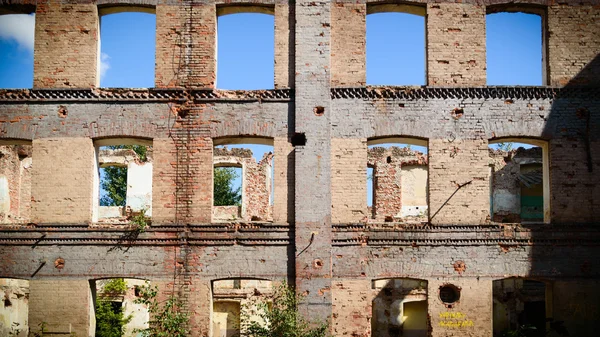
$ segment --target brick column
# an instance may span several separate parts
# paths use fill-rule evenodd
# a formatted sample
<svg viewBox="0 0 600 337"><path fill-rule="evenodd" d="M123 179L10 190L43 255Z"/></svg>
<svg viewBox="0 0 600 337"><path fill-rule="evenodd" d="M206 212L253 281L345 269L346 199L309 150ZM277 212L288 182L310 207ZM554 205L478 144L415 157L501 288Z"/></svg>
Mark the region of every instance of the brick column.
<svg viewBox="0 0 600 337"><path fill-rule="evenodd" d="M330 1L296 0L296 37L295 132L306 136L306 144L295 147L295 211L296 283L297 291L306 295L299 311L308 318L322 319L331 315L331 239L331 186L330 79L329 75L330 57Z"/></svg>
<svg viewBox="0 0 600 337"><path fill-rule="evenodd" d="M178 127L172 130L172 138L157 139L153 141L154 150L153 183L153 224L175 223L179 224L192 223L210 223L212 219L213 188L212 139L207 135L208 131L195 124L198 117L189 116L178 123Z"/></svg>
<svg viewBox="0 0 600 337"><path fill-rule="evenodd" d="M294 219L294 150L288 138L274 137L274 180L273 221L276 223L293 223Z"/></svg>
<svg viewBox="0 0 600 337"><path fill-rule="evenodd" d="M356 86L364 86L366 82L366 4L355 4L339 2L332 4L331 11L331 84L333 87Z"/></svg>
<svg viewBox="0 0 600 337"><path fill-rule="evenodd" d="M216 8L214 4L195 3L189 0L177 5L170 5L160 4L156 6L156 53L155 86L160 87L185 86L214 88L216 77Z"/></svg>
<svg viewBox="0 0 600 337"><path fill-rule="evenodd" d="M92 219L94 180L96 166L95 161L95 152L92 140L88 138L45 138L33 140L32 209L32 222L41 223L52 223L77 224L88 223Z"/></svg>
<svg viewBox="0 0 600 337"><path fill-rule="evenodd" d="M476 140L456 139L452 142L446 139L430 139L429 147L429 215L433 224L477 224L484 223L488 217L490 205L489 176L489 154L486 140Z"/></svg>
<svg viewBox="0 0 600 337"><path fill-rule="evenodd" d="M279 2L275 4L275 49L274 82L276 89L289 88L293 87L294 77L294 12L294 6L290 6L287 2Z"/></svg>
<svg viewBox="0 0 600 337"><path fill-rule="evenodd" d="M433 3L427 5L427 70L428 76L427 85L432 86L482 86L486 84L486 64L485 7L480 5L445 3Z"/></svg>
<svg viewBox="0 0 600 337"><path fill-rule="evenodd" d="M34 71L34 88L84 88L95 87L98 83L97 71L98 63L98 56L99 20L97 7L94 3L81 4L55 0L37 1L35 22Z"/></svg>
<svg viewBox="0 0 600 337"><path fill-rule="evenodd" d="M331 142L332 161L331 159L332 176L331 180L332 218L332 223L347 223L364 221L368 215L367 208L366 184L367 158L367 139L332 139Z"/></svg>

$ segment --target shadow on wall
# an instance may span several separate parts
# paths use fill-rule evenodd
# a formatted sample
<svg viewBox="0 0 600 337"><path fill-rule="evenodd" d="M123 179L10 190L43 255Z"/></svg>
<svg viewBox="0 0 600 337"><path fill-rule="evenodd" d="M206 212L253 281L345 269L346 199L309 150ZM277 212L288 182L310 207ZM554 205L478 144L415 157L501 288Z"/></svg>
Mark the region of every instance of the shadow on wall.
<svg viewBox="0 0 600 337"><path fill-rule="evenodd" d="M549 140L551 225L521 224L524 228L531 231L530 269L525 277L546 279L552 292L552 303L549 307L547 318L556 321L564 321L564 326L571 336L591 336L596 335L597 318L600 314L600 266L598 242L588 236L585 228L600 221L600 184L598 178L600 171L600 55L598 55L559 92L554 99L543 130L542 137ZM555 245L557 238L563 243L573 240L577 244L563 245ZM571 232L575 235L571 240L567 237Z"/></svg>
<svg viewBox="0 0 600 337"><path fill-rule="evenodd" d="M371 333L373 337L394 337L398 336L409 337L424 337L428 336L430 324L428 316L427 295L427 281L423 280L403 278L399 279L381 279L372 281L372 288L379 290L372 303Z"/></svg>

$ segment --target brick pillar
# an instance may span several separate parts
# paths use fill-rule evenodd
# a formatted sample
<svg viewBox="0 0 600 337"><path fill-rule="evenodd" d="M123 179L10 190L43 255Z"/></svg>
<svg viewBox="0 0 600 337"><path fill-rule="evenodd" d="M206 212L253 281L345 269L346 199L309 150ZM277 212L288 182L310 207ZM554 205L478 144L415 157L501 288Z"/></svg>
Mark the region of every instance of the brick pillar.
<svg viewBox="0 0 600 337"><path fill-rule="evenodd" d="M366 184L367 158L367 143L366 139L331 139L331 146L332 158L331 162L332 174L331 180L332 216L332 223L348 223L364 221L368 215L367 209Z"/></svg>
<svg viewBox="0 0 600 337"><path fill-rule="evenodd" d="M34 88L84 88L95 87L98 83L97 73L98 61L98 53L99 21L97 6L92 3L83 4L54 0L38 1L36 8L34 58Z"/></svg>
<svg viewBox="0 0 600 337"><path fill-rule="evenodd" d="M429 144L429 215L433 224L480 224L485 222L489 215L490 202L489 175L489 154L486 140L458 140L450 141L446 139L430 139Z"/></svg>
<svg viewBox="0 0 600 337"><path fill-rule="evenodd" d="M91 316L94 312L90 284L87 280L58 280L31 280L29 283L30 287L29 304L29 328L32 333L37 333L41 331L41 323L45 324L44 335L53 336L91 336L95 332L91 331Z"/></svg>
<svg viewBox="0 0 600 337"><path fill-rule="evenodd" d="M557 86L563 86L569 83L580 85L600 85L600 57L597 53L600 49L600 10L599 6L583 6L560 4L548 7L547 17L548 41L548 64L550 85Z"/></svg>
<svg viewBox="0 0 600 337"><path fill-rule="evenodd" d="M333 87L356 86L365 86L366 80L366 4L355 4L339 2L332 4L331 11L331 84Z"/></svg>
<svg viewBox="0 0 600 337"><path fill-rule="evenodd" d="M331 278L332 274L331 255L331 185L330 80L329 74L330 58L330 1L317 2L308 0L297 0L295 4L296 8L296 40L295 132L306 135L306 143L295 147L295 211L296 283L297 291L307 295L299 310L306 318L323 320L331 314Z"/></svg>
<svg viewBox="0 0 600 337"><path fill-rule="evenodd" d="M80 224L90 222L92 218L94 181L96 167L95 160L95 152L92 140L88 138L44 138L33 140L32 206L32 222L39 223L60 223L69 224L75 223Z"/></svg>
<svg viewBox="0 0 600 337"><path fill-rule="evenodd" d="M216 76L216 8L214 4L207 4L186 0L177 5L165 4L156 5L156 53L155 86L161 87L185 86L214 88Z"/></svg>
<svg viewBox="0 0 600 337"><path fill-rule="evenodd" d="M293 87L294 77L294 12L294 6L290 6L288 3L278 2L275 5L275 51L274 80L276 89L289 88Z"/></svg>
<svg viewBox="0 0 600 337"><path fill-rule="evenodd" d="M207 127L199 126L199 115L203 110L203 106L198 106L184 118L180 118L171 132L173 138L154 139L153 144L154 148L153 185L153 223L175 223L179 224L192 223L208 223L212 221L213 171L212 157L213 145Z"/></svg>
<svg viewBox="0 0 600 337"><path fill-rule="evenodd" d="M441 3L427 4L427 69L429 86L460 86L465 87L486 85L486 54L485 19L486 11L484 6L467 4Z"/></svg>
<svg viewBox="0 0 600 337"><path fill-rule="evenodd" d="M293 223L294 219L294 149L287 138L274 137L274 180L273 221L276 223Z"/></svg>

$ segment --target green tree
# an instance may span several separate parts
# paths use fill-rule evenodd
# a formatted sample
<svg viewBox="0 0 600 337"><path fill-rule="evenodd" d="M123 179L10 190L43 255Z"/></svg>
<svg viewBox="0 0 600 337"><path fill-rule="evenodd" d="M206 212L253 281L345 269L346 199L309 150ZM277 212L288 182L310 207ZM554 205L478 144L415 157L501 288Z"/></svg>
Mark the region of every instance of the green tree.
<svg viewBox="0 0 600 337"><path fill-rule="evenodd" d="M96 337L122 337L125 329L125 325L131 321L132 317L131 315L126 317L123 312L122 303L110 300L110 296L123 295L127 289L125 281L121 278L116 278L109 281L103 286L103 292L106 297L98 297L96 303L95 311L96 323Z"/></svg>
<svg viewBox="0 0 600 337"><path fill-rule="evenodd" d="M101 182L101 187L107 193L100 198L100 206L125 206L126 202L127 182L127 168L125 167L112 166L104 168L104 176ZM116 146L107 146L106 148L113 150L122 149L132 149L138 156L141 162L145 162L148 160L147 155L148 148L146 146L136 145L120 145Z"/></svg>
<svg viewBox="0 0 600 337"><path fill-rule="evenodd" d="M156 286L152 287L147 282L146 285L139 288L140 297L135 300L135 303L146 305L150 314L150 320L148 323L148 328L134 331L140 333L142 337L184 337L188 336L187 326L189 322L189 314L182 310L182 301L178 298L172 295L165 301L158 301L158 289Z"/></svg>
<svg viewBox="0 0 600 337"><path fill-rule="evenodd" d="M272 300L272 305L264 302L258 304L257 314L260 321L268 323L262 324L256 321L250 321L249 317L244 317L244 321L247 322L243 328L243 335L251 337L326 337L331 335L328 332L328 324L325 322L314 322L311 324L302 318L298 310L298 305L301 301L303 297L296 294L295 289L284 283L276 288Z"/></svg>
<svg viewBox="0 0 600 337"><path fill-rule="evenodd" d="M233 181L240 176L233 167L216 167L214 170L214 206L221 206L240 205L241 201L241 186L234 190L233 185Z"/></svg>

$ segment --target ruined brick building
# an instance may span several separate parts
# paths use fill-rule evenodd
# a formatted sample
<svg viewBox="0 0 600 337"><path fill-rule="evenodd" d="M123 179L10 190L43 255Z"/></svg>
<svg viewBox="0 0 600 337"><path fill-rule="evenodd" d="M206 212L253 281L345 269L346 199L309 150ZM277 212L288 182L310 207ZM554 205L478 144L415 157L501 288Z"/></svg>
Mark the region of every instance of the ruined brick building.
<svg viewBox="0 0 600 337"><path fill-rule="evenodd" d="M290 281L306 296L300 310L310 318L329 319L334 336L491 336L525 321L550 331L548 319L562 321L571 336L594 336L600 311L600 181L600 8L596 0L524 0L520 2L497 0L350 1L216 0L16 0L0 2L0 14L36 12L34 88L29 90L0 90L0 243L1 336L19 324L21 336L45 323L50 336L93 336L96 283L108 278L144 279L185 300L193 336L230 336L238 332L242 304L256 294L268 294L272 282ZM216 17L237 12L259 12L274 15L275 57L274 89L255 91L216 90ZM404 11L426 17L426 85L422 87L374 87L366 85L365 20L368 13ZM155 88L142 89L100 89L98 83L99 19L108 12L142 10L156 14ZM486 13L524 11L542 16L544 85L537 87L499 87L486 85ZM152 225L134 239L124 209L101 209L98 202L98 170L104 165L120 165L138 173L128 178L127 205L131 212L146 208ZM242 167L248 174L241 208L213 207L213 173L215 165ZM131 153L105 153L99 147L117 144L152 145L151 159L143 163ZM242 150L220 149L218 145L237 144L270 144L273 153L258 161ZM490 150L488 144L514 141L538 146L533 150ZM373 170L377 186L373 206L367 206L367 170ZM402 147L368 147L387 142L427 147L426 153Z"/></svg>

